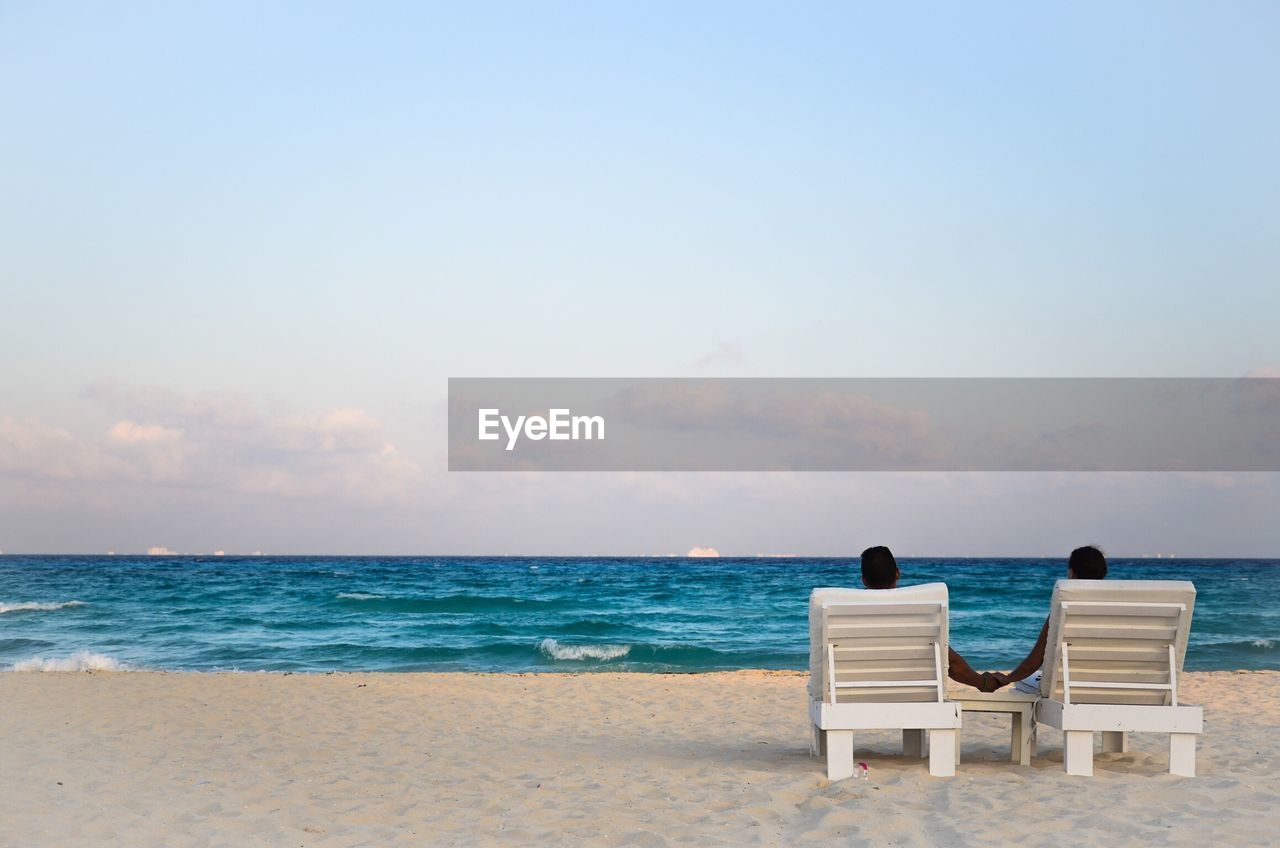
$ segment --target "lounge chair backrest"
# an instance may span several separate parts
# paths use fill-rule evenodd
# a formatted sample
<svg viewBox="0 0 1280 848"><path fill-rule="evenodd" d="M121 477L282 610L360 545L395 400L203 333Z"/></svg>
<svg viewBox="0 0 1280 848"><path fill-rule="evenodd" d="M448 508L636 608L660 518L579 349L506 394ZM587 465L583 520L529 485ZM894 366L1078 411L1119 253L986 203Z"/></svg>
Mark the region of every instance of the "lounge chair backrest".
<svg viewBox="0 0 1280 848"><path fill-rule="evenodd" d="M810 598L810 694L816 700L833 703L941 701L947 673L948 641L948 596L946 584L934 583L889 590L815 588Z"/></svg>
<svg viewBox="0 0 1280 848"><path fill-rule="evenodd" d="M1184 661L1195 598L1194 584L1184 581L1059 580L1053 591L1041 684L1041 696L1068 703L1091 704L1177 705L1177 677Z"/></svg>

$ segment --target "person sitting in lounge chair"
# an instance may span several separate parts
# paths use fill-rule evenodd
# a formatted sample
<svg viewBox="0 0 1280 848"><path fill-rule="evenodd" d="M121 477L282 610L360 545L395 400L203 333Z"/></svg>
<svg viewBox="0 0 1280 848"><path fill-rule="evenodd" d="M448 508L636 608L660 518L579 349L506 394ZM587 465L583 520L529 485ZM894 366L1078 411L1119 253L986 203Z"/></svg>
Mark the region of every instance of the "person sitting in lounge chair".
<svg viewBox="0 0 1280 848"><path fill-rule="evenodd" d="M895 559L889 548L882 546L875 546L867 549L861 554L861 568L863 585L868 589L877 590L896 588L901 574ZM957 682L977 688L985 692L994 691L1002 685L991 673L979 673L972 669L965 659L953 649L949 647L949 677Z"/></svg>
<svg viewBox="0 0 1280 848"><path fill-rule="evenodd" d="M1067 579L1104 579L1107 573L1107 562L1102 552L1096 546L1083 546L1072 551L1068 561ZM997 684L996 689L1025 679L1039 671L1043 665L1049 625L1048 616L1034 646L1026 658L1007 674L996 672L990 674ZM1034 688L1038 690L1038 683Z"/></svg>

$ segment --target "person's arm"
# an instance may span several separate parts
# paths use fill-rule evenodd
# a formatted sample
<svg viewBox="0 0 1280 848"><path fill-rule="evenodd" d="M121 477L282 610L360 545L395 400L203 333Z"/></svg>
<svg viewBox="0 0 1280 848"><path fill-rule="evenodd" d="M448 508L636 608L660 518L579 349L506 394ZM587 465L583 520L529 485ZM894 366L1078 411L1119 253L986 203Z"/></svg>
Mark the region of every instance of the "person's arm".
<svg viewBox="0 0 1280 848"><path fill-rule="evenodd" d="M1047 617L1045 622L1034 646L1025 659L1012 671L1007 674L998 674L997 678L1003 685L1025 679L1043 666L1048 631L1049 621Z"/></svg>
<svg viewBox="0 0 1280 848"><path fill-rule="evenodd" d="M967 661L953 649L949 647L949 677L957 682L977 688L983 691L994 691L993 687L995 682L986 674L980 674L971 668Z"/></svg>

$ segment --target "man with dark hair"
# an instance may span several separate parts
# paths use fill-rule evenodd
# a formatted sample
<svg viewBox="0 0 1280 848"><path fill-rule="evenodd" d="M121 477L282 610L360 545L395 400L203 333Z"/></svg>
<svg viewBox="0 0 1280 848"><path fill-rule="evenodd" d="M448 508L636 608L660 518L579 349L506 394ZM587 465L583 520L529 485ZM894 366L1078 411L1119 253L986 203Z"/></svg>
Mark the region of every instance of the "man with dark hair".
<svg viewBox="0 0 1280 848"><path fill-rule="evenodd" d="M1107 572L1107 562L1102 552L1096 546L1083 546L1072 551L1068 563L1068 579L1104 579Z"/></svg>
<svg viewBox="0 0 1280 848"><path fill-rule="evenodd" d="M1072 551L1068 561L1067 579L1104 579L1107 572L1107 563L1104 554L1095 546L1083 546ZM990 675L998 684L997 688L1026 679L1042 668L1048 633L1049 617L1045 622L1034 646L1026 658L1007 674L997 672Z"/></svg>
<svg viewBox="0 0 1280 848"><path fill-rule="evenodd" d="M866 549L861 556L861 569L864 586L869 589L887 589L895 587L900 577L900 572L895 559L889 548L882 546L876 546Z"/></svg>
<svg viewBox="0 0 1280 848"><path fill-rule="evenodd" d="M861 556L862 581L867 589L879 590L896 588L901 574L895 559L889 548L882 546L876 546L866 549ZM975 687L985 692L994 691L1001 685L995 677L989 673L980 674L973 670L960 654L949 647L949 677L963 684Z"/></svg>

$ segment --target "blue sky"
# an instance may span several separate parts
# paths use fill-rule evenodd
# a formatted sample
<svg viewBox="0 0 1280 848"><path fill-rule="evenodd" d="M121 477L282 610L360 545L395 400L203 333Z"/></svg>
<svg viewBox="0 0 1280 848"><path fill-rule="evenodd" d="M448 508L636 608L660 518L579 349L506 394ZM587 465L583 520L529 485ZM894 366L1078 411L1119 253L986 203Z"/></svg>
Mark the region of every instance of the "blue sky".
<svg viewBox="0 0 1280 848"><path fill-rule="evenodd" d="M189 4L6 4L0 7L0 312L7 317L0 347L0 550L215 549L297 551L666 553L699 544L736 552L841 553L878 534L923 553L1053 553L1079 537L1125 552L1280 553L1280 482L1265 476L961 477L830 475L792 478L571 476L483 481L444 474L443 401L447 376L1237 376L1280 365L1280 168L1278 8L1269 3L994 6L619 4Z"/></svg>

